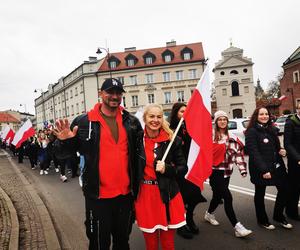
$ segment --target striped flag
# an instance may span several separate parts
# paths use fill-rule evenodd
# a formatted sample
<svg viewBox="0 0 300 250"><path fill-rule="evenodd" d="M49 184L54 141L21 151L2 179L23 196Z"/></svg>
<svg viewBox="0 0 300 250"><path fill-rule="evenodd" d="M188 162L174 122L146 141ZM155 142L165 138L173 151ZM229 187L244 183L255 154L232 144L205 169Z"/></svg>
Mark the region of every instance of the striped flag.
<svg viewBox="0 0 300 250"><path fill-rule="evenodd" d="M12 144L16 146L16 148L19 148L23 142L27 140L30 137L35 135L35 130L33 128L31 121L28 119L16 133L14 139L13 138Z"/></svg>
<svg viewBox="0 0 300 250"><path fill-rule="evenodd" d="M209 73L207 66L204 72L195 89L184 113L184 117L187 129L188 132L192 139L188 159L188 172L185 177L185 178L193 183L203 189L203 183L210 175L212 171L212 158L213 148L212 131L211 108L210 90Z"/></svg>

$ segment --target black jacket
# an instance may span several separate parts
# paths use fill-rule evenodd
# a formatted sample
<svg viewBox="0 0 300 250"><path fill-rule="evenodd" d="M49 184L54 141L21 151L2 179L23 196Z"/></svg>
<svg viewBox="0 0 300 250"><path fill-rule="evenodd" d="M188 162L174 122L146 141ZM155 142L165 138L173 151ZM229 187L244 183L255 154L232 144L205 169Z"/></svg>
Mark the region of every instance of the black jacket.
<svg viewBox="0 0 300 250"><path fill-rule="evenodd" d="M289 173L292 172L292 174L296 174L298 179L300 175L300 166L298 163L300 160L300 120L298 116L294 115L288 119L287 120L285 125L284 134L284 143L288 158L288 165Z"/></svg>
<svg viewBox="0 0 300 250"><path fill-rule="evenodd" d="M245 140L245 151L249 156L249 169L251 182L255 184L264 185L276 185L276 183L282 181L286 176L286 171L284 163L281 156L279 155L280 147L280 143L277 134L277 130L274 126L268 127L263 127L256 123L253 127L248 129L246 133ZM265 179L261 176L270 171L272 178L270 179Z"/></svg>
<svg viewBox="0 0 300 250"><path fill-rule="evenodd" d="M184 176L187 172L187 167L185 158L183 153L181 140L177 136L171 148L165 161L165 173L163 174L155 171L162 200L166 205L173 198L174 198L179 191L179 188L176 179L179 176ZM143 140L144 132L139 133L137 145L138 145L138 159L135 179L134 192L136 200L139 190L140 184L143 179L144 175L144 170L146 163L146 159ZM157 160L161 160L167 148L169 141L166 141L159 144L159 145L155 150L156 157L154 161L154 167Z"/></svg>
<svg viewBox="0 0 300 250"><path fill-rule="evenodd" d="M54 146L55 154L58 159L66 159L72 156L77 151L84 156L85 162L82 177L83 184L82 188L85 196L92 199L98 199L99 195L99 154L101 126L99 122L89 122L87 113L76 118L75 118L71 125L72 130L74 126L78 126L78 130L76 136L73 138L62 141L58 140L55 141ZM137 118L129 114L126 110L122 110L122 121L127 133L128 145L128 165L130 181L130 188L133 193L133 180L134 170L136 167L136 140L138 132L142 130L141 126Z"/></svg>

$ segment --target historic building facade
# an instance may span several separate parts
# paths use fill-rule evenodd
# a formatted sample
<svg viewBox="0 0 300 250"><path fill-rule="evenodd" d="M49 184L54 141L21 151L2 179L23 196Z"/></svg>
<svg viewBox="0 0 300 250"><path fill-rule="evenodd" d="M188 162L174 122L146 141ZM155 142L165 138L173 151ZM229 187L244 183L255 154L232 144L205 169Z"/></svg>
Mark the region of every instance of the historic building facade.
<svg viewBox="0 0 300 250"><path fill-rule="evenodd" d="M281 95L285 95L287 98L283 100L280 106L280 114L281 114L286 110L291 112L295 112L295 108L296 108L298 103L300 103L300 45L283 64L282 67L284 71L283 77L280 81L280 85Z"/></svg>
<svg viewBox="0 0 300 250"><path fill-rule="evenodd" d="M215 75L214 85L217 105L217 109L227 112L230 118L239 118L251 116L256 106L254 82L253 81L253 63L251 59L243 56L243 50L235 47L231 46L222 52L222 59L215 64L213 71Z"/></svg>
<svg viewBox="0 0 300 250"><path fill-rule="evenodd" d="M175 41L167 43L165 47L137 50L134 48L127 48L124 52L110 53L100 60L94 57L90 57L88 61L85 62L54 84L49 84L47 92L40 90L40 95L35 101L36 117L37 127L41 128L59 118L67 118L70 122L78 115L86 112L92 108L100 100L98 95L102 82L107 78L111 77L118 78L124 85L125 92L123 98L123 102L126 108L129 112L134 113L140 108L150 103L157 103L162 105L167 115L174 103L178 101L187 102L191 95L206 66L202 43L194 43L182 45L176 45Z"/></svg>

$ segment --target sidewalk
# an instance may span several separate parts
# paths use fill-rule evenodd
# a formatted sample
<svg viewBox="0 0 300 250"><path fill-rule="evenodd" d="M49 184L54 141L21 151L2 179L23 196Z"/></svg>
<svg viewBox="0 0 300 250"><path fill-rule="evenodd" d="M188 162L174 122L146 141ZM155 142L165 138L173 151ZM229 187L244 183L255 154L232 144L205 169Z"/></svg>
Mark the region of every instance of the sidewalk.
<svg viewBox="0 0 300 250"><path fill-rule="evenodd" d="M12 160L10 155L1 149L0 154L0 213L1 217L0 222L0 233L1 231L0 248L4 249L61 249L55 230L47 209L35 190L33 186L23 175L20 171L18 165Z"/></svg>

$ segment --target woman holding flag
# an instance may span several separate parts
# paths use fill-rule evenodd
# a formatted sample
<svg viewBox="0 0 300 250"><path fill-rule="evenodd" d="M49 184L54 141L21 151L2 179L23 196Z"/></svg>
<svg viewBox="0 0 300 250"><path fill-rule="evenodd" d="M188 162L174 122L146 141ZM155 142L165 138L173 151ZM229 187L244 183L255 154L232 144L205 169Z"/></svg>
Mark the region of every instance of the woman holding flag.
<svg viewBox="0 0 300 250"><path fill-rule="evenodd" d="M184 216L185 211L183 202L176 179L179 176L184 176L187 171L186 161L182 149L180 139L176 137L167 156L164 156L173 134L166 121L163 116L163 110L161 106L156 104L151 104L146 107L143 115L143 119L145 123L145 128L138 138L138 144L140 147L138 150L138 166L136 174L135 197L136 198L135 205L136 218L138 226L144 234L145 242L147 250L154 250L159 249L159 240L163 250L169 250L174 249L174 241L175 229L183 226L186 224Z"/></svg>
<svg viewBox="0 0 300 250"><path fill-rule="evenodd" d="M186 219L187 225L177 229L177 234L184 238L189 239L193 238L193 234L199 234L199 229L194 221L193 216L194 210L198 203L208 201L202 196L200 188L188 180L183 177L185 176L181 176L177 179L184 202L186 210ZM186 108L186 104L178 102L173 105L171 112L169 122L170 120L170 127L174 132L177 127L181 118L182 118ZM188 156L191 142L191 138L186 129L185 121L183 121L180 127L177 135L182 141L182 145L184 154L186 159L188 159Z"/></svg>
<svg viewBox="0 0 300 250"><path fill-rule="evenodd" d="M222 198L224 199L224 206L225 212L231 223L234 228L236 237L244 237L252 233L252 231L247 229L237 220L232 203L232 196L228 187L229 185L230 177L233 171L233 164L237 165L243 178L246 177L247 173L243 153L243 146L240 141L228 132L228 115L223 111L217 111L214 116L214 120L215 126L214 130L213 159L213 171L209 179L213 194L208 210L205 214L204 219L214 226L219 225L219 222L215 219L214 212L217 208Z"/></svg>

